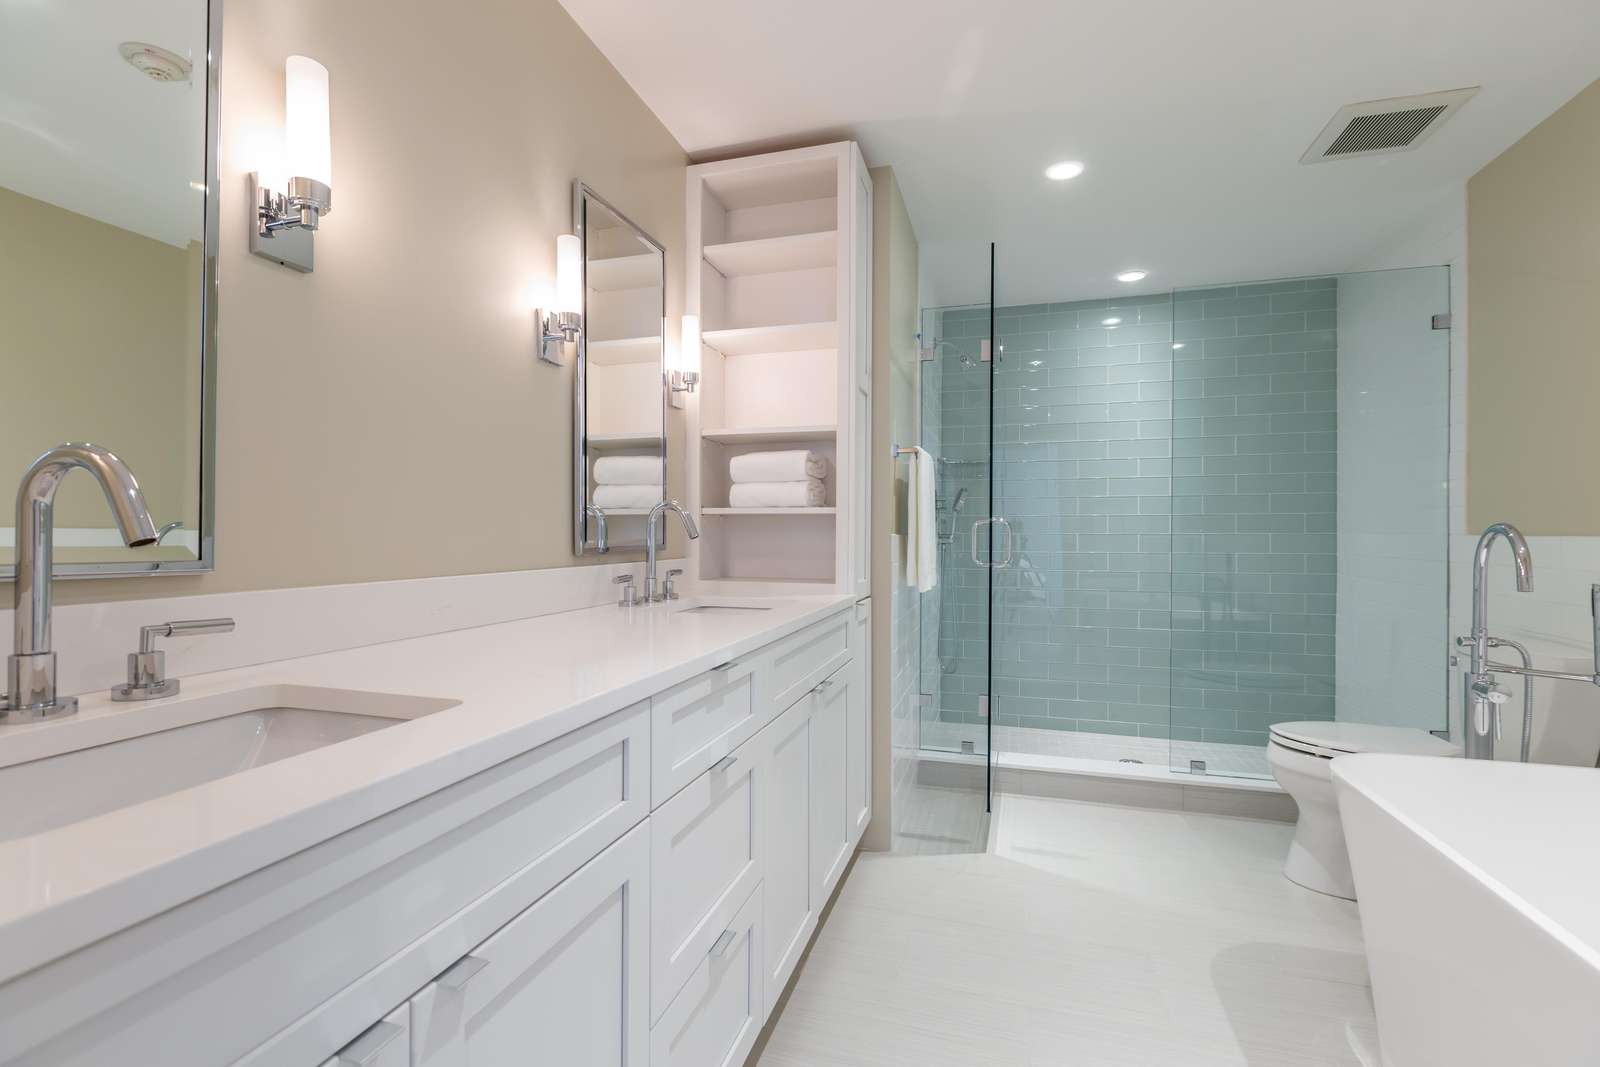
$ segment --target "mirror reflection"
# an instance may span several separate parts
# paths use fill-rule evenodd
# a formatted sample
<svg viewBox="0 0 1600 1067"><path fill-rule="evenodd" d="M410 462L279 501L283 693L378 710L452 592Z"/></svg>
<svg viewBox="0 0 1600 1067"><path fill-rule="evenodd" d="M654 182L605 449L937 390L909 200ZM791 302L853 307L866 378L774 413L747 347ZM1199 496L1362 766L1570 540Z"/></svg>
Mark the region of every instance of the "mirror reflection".
<svg viewBox="0 0 1600 1067"><path fill-rule="evenodd" d="M9 570L15 543L11 495L32 459L63 442L91 442L116 452L135 473L163 539L157 547L126 549L99 488L89 477L68 476L55 499L55 570L196 569L208 531L202 522L202 355L206 338L208 15L206 0L81 0L76 3L6 3L0 43L0 331L0 353L9 401L0 433L0 559Z"/></svg>
<svg viewBox="0 0 1600 1067"><path fill-rule="evenodd" d="M575 215L584 250L585 306L577 389L577 555L598 551L602 516L608 547L637 548L644 546L645 515L665 496L666 445L663 388L664 320L664 254L661 246L580 182L575 194Z"/></svg>

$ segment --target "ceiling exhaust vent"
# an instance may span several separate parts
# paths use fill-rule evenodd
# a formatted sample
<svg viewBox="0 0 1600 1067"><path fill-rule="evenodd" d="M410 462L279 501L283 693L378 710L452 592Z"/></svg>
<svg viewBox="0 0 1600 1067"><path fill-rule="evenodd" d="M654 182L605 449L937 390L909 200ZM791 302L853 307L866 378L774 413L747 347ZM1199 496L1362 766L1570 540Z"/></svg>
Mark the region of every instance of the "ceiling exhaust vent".
<svg viewBox="0 0 1600 1067"><path fill-rule="evenodd" d="M1384 99L1349 105L1340 109L1300 159L1302 163L1317 163L1332 160L1392 153L1415 148L1430 136L1477 91L1477 87L1461 89L1409 97Z"/></svg>

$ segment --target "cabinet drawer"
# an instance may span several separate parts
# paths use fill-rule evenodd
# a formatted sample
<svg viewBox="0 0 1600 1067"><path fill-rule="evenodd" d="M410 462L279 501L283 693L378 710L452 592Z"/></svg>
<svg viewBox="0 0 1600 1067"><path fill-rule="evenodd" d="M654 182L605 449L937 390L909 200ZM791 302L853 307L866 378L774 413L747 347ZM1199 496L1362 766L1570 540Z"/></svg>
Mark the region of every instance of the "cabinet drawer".
<svg viewBox="0 0 1600 1067"><path fill-rule="evenodd" d="M757 694L764 654L758 651L707 672L651 698L652 729L652 808L658 807L704 771L729 754L758 731L766 718L759 714L763 706Z"/></svg>
<svg viewBox="0 0 1600 1067"><path fill-rule="evenodd" d="M785 711L850 658L852 612L843 611L771 645L766 691L769 702L767 720Z"/></svg>
<svg viewBox="0 0 1600 1067"><path fill-rule="evenodd" d="M759 791L765 776L754 745L745 745L692 782L653 814L650 821L652 872L651 930L652 1020L659 1017L724 930L760 879L758 848Z"/></svg>
<svg viewBox="0 0 1600 1067"><path fill-rule="evenodd" d="M688 981L651 1032L651 1067L742 1067L763 1025L764 1001L762 986L761 916L762 895L759 885L693 972Z"/></svg>
<svg viewBox="0 0 1600 1067"><path fill-rule="evenodd" d="M322 1067L411 1067L410 1048L409 1004L403 1004L358 1037Z"/></svg>
<svg viewBox="0 0 1600 1067"><path fill-rule="evenodd" d="M502 1067L509 1064L582 1065L586 1067L646 1067L648 1059L647 948L649 849L646 826L635 829L520 914L416 994L411 1001L411 1067Z"/></svg>

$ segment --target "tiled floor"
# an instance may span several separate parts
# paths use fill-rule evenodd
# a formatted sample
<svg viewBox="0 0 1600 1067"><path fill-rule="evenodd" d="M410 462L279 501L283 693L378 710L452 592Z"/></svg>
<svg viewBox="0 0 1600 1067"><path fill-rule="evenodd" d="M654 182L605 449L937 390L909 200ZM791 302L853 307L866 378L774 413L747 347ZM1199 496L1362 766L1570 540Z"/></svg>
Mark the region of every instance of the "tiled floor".
<svg viewBox="0 0 1600 1067"><path fill-rule="evenodd" d="M1280 1067L1377 1064L1372 1010L1356 906L1302 890L1282 877L1280 865L1292 829L1287 824L1018 796L998 798L990 854L932 856L863 854L853 869L759 1061L762 1067L1093 1067L1101 1065L1238 1065Z"/></svg>
<svg viewBox="0 0 1600 1067"><path fill-rule="evenodd" d="M1105 760L1136 759L1150 766L1171 766L1187 772L1190 759L1205 760L1210 774L1271 778L1265 747L1212 742L1170 742L1165 739L994 725L993 742L997 752ZM972 738L980 727L963 724L928 721L921 724L922 747L940 751L959 751L960 740Z"/></svg>

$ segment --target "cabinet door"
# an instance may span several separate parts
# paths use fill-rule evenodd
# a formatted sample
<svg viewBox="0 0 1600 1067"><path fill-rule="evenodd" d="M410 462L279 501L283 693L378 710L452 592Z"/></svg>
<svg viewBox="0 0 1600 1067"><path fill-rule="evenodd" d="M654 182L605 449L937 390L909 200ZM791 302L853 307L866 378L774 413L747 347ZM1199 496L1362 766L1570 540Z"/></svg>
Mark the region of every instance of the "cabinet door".
<svg viewBox="0 0 1600 1067"><path fill-rule="evenodd" d="M811 803L811 865L813 880L812 907L819 912L841 876L850 855L850 821L847 807L848 785L848 712L851 690L851 669L848 665L819 684L813 700L810 797Z"/></svg>
<svg viewBox="0 0 1600 1067"><path fill-rule="evenodd" d="M718 937L653 1030L651 1067L742 1067L753 1047L767 1012L762 990L761 917L762 894L758 886Z"/></svg>
<svg viewBox="0 0 1600 1067"><path fill-rule="evenodd" d="M848 780L847 805L849 816L851 848L858 843L871 818L872 767L871 676L870 637L871 597L857 602L855 606L855 633L853 643L853 659L848 669L851 677L847 714L847 766Z"/></svg>
<svg viewBox="0 0 1600 1067"><path fill-rule="evenodd" d="M766 1015L770 1015L801 955L817 920L811 875L809 826L811 807L812 715L815 693L804 696L759 734L767 777L761 802L762 834L764 957L763 985Z"/></svg>
<svg viewBox="0 0 1600 1067"><path fill-rule="evenodd" d="M532 1064L579 1065L586 1067L647 1067L649 1052L648 986L649 822L619 840L507 924L411 999L412 1067L525 1067Z"/></svg>

